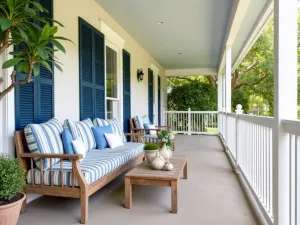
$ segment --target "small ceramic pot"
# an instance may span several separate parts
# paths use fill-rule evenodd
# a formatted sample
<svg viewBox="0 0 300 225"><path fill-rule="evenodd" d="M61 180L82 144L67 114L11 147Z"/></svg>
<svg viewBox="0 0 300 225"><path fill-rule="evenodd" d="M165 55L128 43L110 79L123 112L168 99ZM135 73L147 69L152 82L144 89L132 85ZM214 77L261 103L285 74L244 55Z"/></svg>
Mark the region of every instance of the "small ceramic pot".
<svg viewBox="0 0 300 225"><path fill-rule="evenodd" d="M173 164L169 163L171 162L166 162L164 167L163 170L169 171L173 170L174 167Z"/></svg>
<svg viewBox="0 0 300 225"><path fill-rule="evenodd" d="M166 160L164 161L169 161L169 160L172 156L172 152L166 145L166 144L165 142L161 148L160 148L159 152L161 156Z"/></svg>
<svg viewBox="0 0 300 225"><path fill-rule="evenodd" d="M153 168L154 169L159 170L163 169L165 165L165 161L163 157L159 155L161 154L158 152L157 151L156 157L152 160L151 164Z"/></svg>
<svg viewBox="0 0 300 225"><path fill-rule="evenodd" d="M156 152L157 154L158 150L144 150L145 156L149 164L151 164L152 160L156 157Z"/></svg>

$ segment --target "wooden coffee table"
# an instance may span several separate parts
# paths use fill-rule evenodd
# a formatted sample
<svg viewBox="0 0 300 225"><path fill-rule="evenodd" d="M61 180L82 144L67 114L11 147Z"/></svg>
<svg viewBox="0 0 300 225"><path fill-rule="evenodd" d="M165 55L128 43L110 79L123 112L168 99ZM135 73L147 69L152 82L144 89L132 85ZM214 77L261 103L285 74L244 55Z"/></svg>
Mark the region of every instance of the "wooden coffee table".
<svg viewBox="0 0 300 225"><path fill-rule="evenodd" d="M175 168L171 171L154 170L148 163L149 162L145 161L137 166L137 167L128 172L125 176L125 208L130 209L132 205L132 184L142 185L159 186L167 186L171 187L171 202L172 208L171 213L178 213L178 196L177 198L178 193L177 188L178 190L178 183L180 175L183 170L183 178L187 179L187 156L173 156L170 161Z"/></svg>

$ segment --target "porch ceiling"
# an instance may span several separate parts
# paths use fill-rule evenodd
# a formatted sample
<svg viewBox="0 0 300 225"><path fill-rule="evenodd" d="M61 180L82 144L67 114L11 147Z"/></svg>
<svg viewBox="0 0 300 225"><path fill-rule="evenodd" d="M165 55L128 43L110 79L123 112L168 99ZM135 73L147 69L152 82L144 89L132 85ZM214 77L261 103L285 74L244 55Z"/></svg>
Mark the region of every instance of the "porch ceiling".
<svg viewBox="0 0 300 225"><path fill-rule="evenodd" d="M269 0L250 0L249 4L243 6L248 7L243 15L236 13L234 9L240 10L241 7L237 7L239 1L235 0L188 0L184 1L180 0L153 0L149 1L137 0L128 0L124 1L114 0L95 0L122 26L167 70L190 69L200 69L199 71L209 71L213 74L216 74L221 64L224 51L224 46L227 42L230 22L236 14L241 18L237 26L238 31L234 38L232 45L233 51L232 50L233 65L239 57L239 53L242 52L243 47L255 25L259 20L266 5ZM157 21L165 22L161 25L157 25ZM173 72L166 72L171 76ZM198 74L186 74L189 75L200 75Z"/></svg>

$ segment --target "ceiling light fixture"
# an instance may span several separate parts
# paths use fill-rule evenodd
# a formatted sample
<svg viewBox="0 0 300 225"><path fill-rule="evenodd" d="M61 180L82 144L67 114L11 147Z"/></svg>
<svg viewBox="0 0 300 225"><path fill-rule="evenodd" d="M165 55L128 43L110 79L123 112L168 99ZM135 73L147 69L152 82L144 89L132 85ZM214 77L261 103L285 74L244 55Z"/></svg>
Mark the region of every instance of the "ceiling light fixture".
<svg viewBox="0 0 300 225"><path fill-rule="evenodd" d="M180 52L176 54L180 55L182 54L184 54Z"/></svg>
<svg viewBox="0 0 300 225"><path fill-rule="evenodd" d="M164 22L162 21L157 21L157 24L160 25L164 24Z"/></svg>

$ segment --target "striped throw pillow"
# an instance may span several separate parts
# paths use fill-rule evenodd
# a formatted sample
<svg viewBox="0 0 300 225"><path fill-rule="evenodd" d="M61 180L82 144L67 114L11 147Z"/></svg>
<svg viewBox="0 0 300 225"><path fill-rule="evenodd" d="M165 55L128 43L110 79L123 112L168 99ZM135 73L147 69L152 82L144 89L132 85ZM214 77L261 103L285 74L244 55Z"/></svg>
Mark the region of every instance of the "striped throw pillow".
<svg viewBox="0 0 300 225"><path fill-rule="evenodd" d="M143 122L143 124L147 123L147 124L151 123L148 116L146 115L145 115L142 117L141 118Z"/></svg>
<svg viewBox="0 0 300 225"><path fill-rule="evenodd" d="M90 119L86 119L82 121L72 121L68 119L64 121L64 127L69 129L70 130L74 140L78 138L81 138L84 143L87 150L88 151L96 148L96 143L91 127L93 127L93 124L91 120Z"/></svg>
<svg viewBox="0 0 300 225"><path fill-rule="evenodd" d="M135 127L136 128L140 129L144 129L144 123L145 123L142 118L143 117L137 116L136 116L132 119L134 119Z"/></svg>
<svg viewBox="0 0 300 225"><path fill-rule="evenodd" d="M126 138L123 131L122 127L118 119L116 118L110 119L106 119L108 120L102 119L97 118L93 120L95 126L100 127L107 126L111 126L114 134L117 134L122 138L123 142L127 142Z"/></svg>
<svg viewBox="0 0 300 225"><path fill-rule="evenodd" d="M45 123L39 124L30 124L25 127L24 131L29 150L31 153L50 154L62 154L64 153L62 140L61 135L63 128L59 121L54 118ZM43 159L43 170L50 168L50 159ZM41 159L35 158L34 160L37 167L41 170ZM59 161L59 159L52 159L52 166Z"/></svg>

